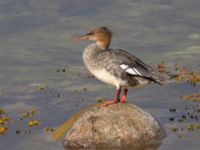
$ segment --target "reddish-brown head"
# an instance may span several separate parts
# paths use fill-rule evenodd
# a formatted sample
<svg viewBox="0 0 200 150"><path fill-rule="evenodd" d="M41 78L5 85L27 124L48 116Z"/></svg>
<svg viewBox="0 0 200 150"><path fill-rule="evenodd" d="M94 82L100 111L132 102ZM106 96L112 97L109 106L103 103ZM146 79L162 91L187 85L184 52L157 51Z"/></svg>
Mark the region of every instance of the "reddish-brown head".
<svg viewBox="0 0 200 150"><path fill-rule="evenodd" d="M101 48L105 49L109 47L111 41L112 35L111 29L110 31L107 27L100 27L93 29L93 30L86 34L82 36L77 37L74 39L81 40L89 40L96 41L96 42Z"/></svg>

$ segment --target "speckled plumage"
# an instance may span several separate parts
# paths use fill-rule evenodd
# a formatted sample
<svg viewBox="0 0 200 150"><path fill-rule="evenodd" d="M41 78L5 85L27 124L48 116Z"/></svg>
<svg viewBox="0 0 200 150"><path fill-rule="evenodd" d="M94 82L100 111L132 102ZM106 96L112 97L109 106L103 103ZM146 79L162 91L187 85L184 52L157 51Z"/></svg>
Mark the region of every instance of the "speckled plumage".
<svg viewBox="0 0 200 150"><path fill-rule="evenodd" d="M149 66L133 55L124 50L118 49L110 49L109 47L111 40L112 36L112 32L106 27L99 27L89 32L88 34L78 37L79 40L91 40L96 42L91 44L84 49L83 54L83 60L85 65L89 71L93 75L100 80L108 84L116 86L117 90L116 96L113 101L103 104L106 106L121 101L123 104L126 100L128 90L127 87L136 87L145 85L151 82L158 83L160 84L160 78L156 72ZM124 94L120 100L121 88L124 88Z"/></svg>
<svg viewBox="0 0 200 150"><path fill-rule="evenodd" d="M134 56L123 50L117 49L102 49L95 43L94 43L85 48L84 52L83 53L83 59L84 63L89 71L92 73L97 72L103 70L105 70L115 77L120 79L126 82L126 85L116 85L114 86L127 87L131 87L140 86L142 82L144 84L142 85L147 84L150 82L159 82L159 78L156 75L153 69ZM128 73L121 68L120 67L121 64L126 64L130 66L131 67L136 68L140 71L141 75L132 75ZM98 73L93 75L97 77L97 78L101 80L98 76Z"/></svg>

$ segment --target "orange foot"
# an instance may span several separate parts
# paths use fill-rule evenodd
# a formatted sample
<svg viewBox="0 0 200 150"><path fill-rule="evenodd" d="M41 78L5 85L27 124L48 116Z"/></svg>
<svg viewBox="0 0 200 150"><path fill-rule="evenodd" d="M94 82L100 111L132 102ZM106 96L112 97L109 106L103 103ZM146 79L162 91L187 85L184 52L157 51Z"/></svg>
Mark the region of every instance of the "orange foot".
<svg viewBox="0 0 200 150"><path fill-rule="evenodd" d="M120 101L121 103L125 103L126 101L126 96L122 96Z"/></svg>
<svg viewBox="0 0 200 150"><path fill-rule="evenodd" d="M116 100L105 100L107 101L103 102L104 103L99 106L101 107L106 107L113 104L116 104Z"/></svg>

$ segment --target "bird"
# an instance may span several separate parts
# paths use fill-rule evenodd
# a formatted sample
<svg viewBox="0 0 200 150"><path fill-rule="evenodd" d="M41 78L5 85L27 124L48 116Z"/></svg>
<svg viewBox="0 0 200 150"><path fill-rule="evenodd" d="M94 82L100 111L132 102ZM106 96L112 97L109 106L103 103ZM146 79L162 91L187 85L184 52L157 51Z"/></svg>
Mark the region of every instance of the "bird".
<svg viewBox="0 0 200 150"><path fill-rule="evenodd" d="M90 73L98 79L108 84L112 85L116 87L116 93L114 99L105 101L102 105L102 107L117 103L126 103L128 90L130 88L140 87L151 83L162 84L160 77L153 67L148 65L138 58L132 54L124 50L120 49L113 49L109 47L111 42L112 36L112 31L108 27L104 26L102 27L98 27L83 35L74 37L77 40L85 40L94 41L94 43L88 45L83 51L83 56L82 54L84 64ZM120 98L121 92L123 89L123 94Z"/></svg>

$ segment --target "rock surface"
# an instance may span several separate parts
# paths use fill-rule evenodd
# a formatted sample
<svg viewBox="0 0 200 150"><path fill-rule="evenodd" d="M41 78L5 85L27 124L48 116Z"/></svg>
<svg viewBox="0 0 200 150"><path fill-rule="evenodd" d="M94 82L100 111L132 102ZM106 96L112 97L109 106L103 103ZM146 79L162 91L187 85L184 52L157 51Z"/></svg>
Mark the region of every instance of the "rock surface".
<svg viewBox="0 0 200 150"><path fill-rule="evenodd" d="M140 150L149 150L156 149L162 142L165 136L165 131L156 119L150 114L138 107L132 104L114 104L107 107L101 108L97 106L90 107L81 112L78 118L73 122L64 139L64 146L66 149L73 148L118 148Z"/></svg>

